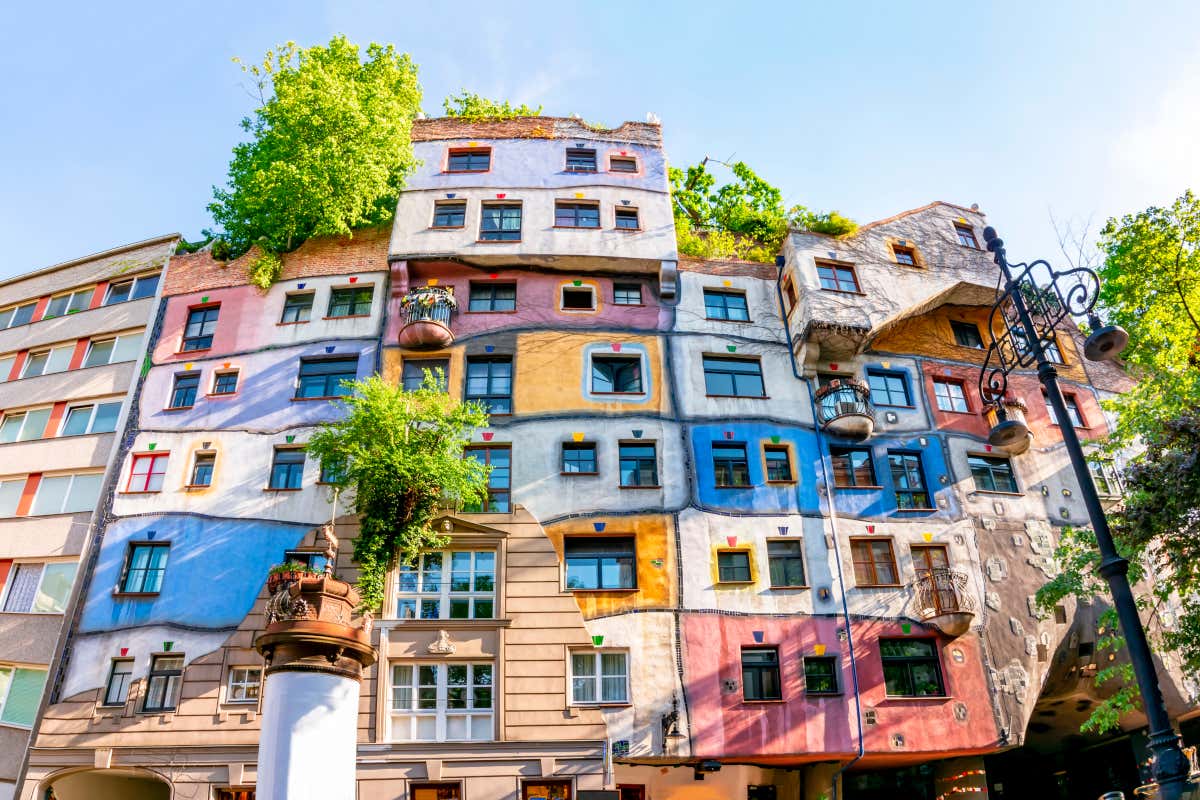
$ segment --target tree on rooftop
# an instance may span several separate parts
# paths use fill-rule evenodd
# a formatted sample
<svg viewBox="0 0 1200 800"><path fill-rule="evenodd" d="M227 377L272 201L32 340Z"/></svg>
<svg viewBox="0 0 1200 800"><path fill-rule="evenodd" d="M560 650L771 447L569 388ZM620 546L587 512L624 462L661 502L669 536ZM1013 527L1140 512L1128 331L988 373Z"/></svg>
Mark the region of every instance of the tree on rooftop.
<svg viewBox="0 0 1200 800"><path fill-rule="evenodd" d="M476 93L467 92L464 88L459 94L448 96L443 102L445 114L450 117L456 117L474 121L481 120L509 119L530 116L541 116L542 106L534 108L524 104L514 106L508 101L498 101L483 97Z"/></svg>

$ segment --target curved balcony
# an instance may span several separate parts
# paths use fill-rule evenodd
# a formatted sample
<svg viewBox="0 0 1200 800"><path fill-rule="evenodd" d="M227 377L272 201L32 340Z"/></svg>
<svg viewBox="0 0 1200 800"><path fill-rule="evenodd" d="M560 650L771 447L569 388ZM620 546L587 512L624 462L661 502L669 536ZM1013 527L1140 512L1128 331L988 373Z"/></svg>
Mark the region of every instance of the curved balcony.
<svg viewBox="0 0 1200 800"><path fill-rule="evenodd" d="M966 573L948 568L941 567L919 571L916 580L911 584L916 596L916 611L921 620L952 639L967 632L975 615L975 601L966 591L968 580Z"/></svg>
<svg viewBox="0 0 1200 800"><path fill-rule="evenodd" d="M454 342L454 336L449 326L451 316L457 305L455 298L448 290L436 287L425 287L409 291L401 301L401 318L403 323L398 338L398 344L402 347L417 349L434 349L447 347Z"/></svg>
<svg viewBox="0 0 1200 800"><path fill-rule="evenodd" d="M873 433L875 422L869 387L862 383L847 379L836 379L818 389L815 395L821 424L824 429L837 436L856 438L867 438Z"/></svg>

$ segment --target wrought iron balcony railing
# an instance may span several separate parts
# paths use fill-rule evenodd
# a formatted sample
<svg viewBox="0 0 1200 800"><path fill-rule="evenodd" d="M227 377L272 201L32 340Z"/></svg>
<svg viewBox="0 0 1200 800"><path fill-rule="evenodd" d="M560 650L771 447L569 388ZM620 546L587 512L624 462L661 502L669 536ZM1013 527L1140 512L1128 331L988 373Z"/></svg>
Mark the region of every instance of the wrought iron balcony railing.
<svg viewBox="0 0 1200 800"><path fill-rule="evenodd" d="M832 433L841 436L866 438L873 433L875 421L869 386L851 379L836 379L817 390L816 397L821 426Z"/></svg>
<svg viewBox="0 0 1200 800"><path fill-rule="evenodd" d="M943 567L917 571L917 576L911 585L915 593L915 609L920 619L951 637L959 636L968 631L976 610L975 600L967 591L968 578L965 572Z"/></svg>
<svg viewBox="0 0 1200 800"><path fill-rule="evenodd" d="M408 292L401 301L401 317L403 322L399 337L399 344L404 347L417 348L437 348L449 346L455 340L450 327L450 318L458 305L452 293L445 289L437 287L423 287Z"/></svg>

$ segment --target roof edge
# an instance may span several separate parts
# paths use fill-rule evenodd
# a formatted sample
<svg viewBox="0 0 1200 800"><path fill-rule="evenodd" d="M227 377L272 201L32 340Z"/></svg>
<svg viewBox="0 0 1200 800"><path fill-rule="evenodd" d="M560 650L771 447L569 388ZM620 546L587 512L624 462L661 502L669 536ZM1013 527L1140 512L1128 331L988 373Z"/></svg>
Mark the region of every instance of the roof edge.
<svg viewBox="0 0 1200 800"><path fill-rule="evenodd" d="M85 263L91 261L116 255L124 252L180 239L182 234L176 233L171 233L132 243L119 246L38 269L9 278L0 280L0 287L8 286L21 281L38 277Z"/></svg>

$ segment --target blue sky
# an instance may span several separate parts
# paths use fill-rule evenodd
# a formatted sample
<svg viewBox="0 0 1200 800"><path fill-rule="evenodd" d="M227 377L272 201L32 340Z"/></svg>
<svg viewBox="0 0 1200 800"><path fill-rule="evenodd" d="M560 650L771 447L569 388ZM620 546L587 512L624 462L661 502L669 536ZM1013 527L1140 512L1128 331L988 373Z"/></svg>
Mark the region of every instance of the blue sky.
<svg viewBox="0 0 1200 800"><path fill-rule="evenodd" d="M341 31L358 43L391 42L419 63L427 112L440 112L442 97L463 87L488 95L544 105L546 113L614 124L655 112L661 117L671 163L690 164L705 156L742 159L784 191L787 201L840 211L863 223L938 199L981 207L1004 236L1014 259L1058 254L1049 214L1078 223L1168 202L1190 185L1200 189L1200 3L1113 4L1092 2L986 3L624 3L444 2L204 3L27 3L9 5L0 39L0 103L5 121L0 127L2 278L173 230L194 239L209 222L205 208L253 103L233 56L254 60L277 42L318 43Z"/></svg>

